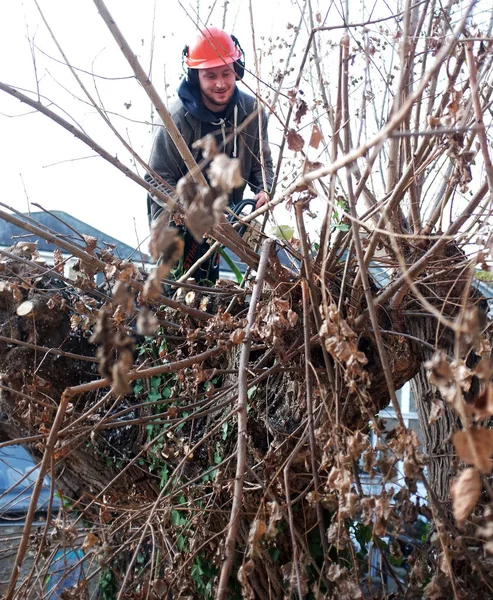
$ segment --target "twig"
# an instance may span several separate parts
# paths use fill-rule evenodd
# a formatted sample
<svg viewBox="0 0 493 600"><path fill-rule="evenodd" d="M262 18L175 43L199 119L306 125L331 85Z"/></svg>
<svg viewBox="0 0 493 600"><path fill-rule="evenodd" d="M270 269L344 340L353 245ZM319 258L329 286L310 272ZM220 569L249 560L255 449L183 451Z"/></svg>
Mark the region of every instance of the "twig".
<svg viewBox="0 0 493 600"><path fill-rule="evenodd" d="M121 32L106 6L103 0L93 0L103 20L107 26L118 45L122 53L127 60L135 75L155 107L168 133L173 141L193 179L202 186L209 187L192 154L167 109L146 73Z"/></svg>
<svg viewBox="0 0 493 600"><path fill-rule="evenodd" d="M52 120L98 153L102 158L106 160L143 188L161 200L164 205L169 205L173 206L174 203L170 196L159 190L142 178L137 175L88 136L73 125L45 106L40 102L33 100L15 88L0 81L0 89L43 114Z"/></svg>
<svg viewBox="0 0 493 600"><path fill-rule="evenodd" d="M100 361L94 357L81 355L63 351L57 348L50 348L43 346L38 345L8 337L0 335L0 341L8 344L17 345L38 351L45 352L49 354L53 354L76 360L97 363Z"/></svg>
<svg viewBox="0 0 493 600"><path fill-rule="evenodd" d="M308 185L316 180L332 174L356 161L361 157L366 155L371 148L380 147L388 137L400 124L405 118L416 101L420 99L432 78L442 66L443 61L452 51L458 41L458 37L464 26L476 1L472 0L466 8L460 22L448 44L444 44L436 56L434 64L427 74L423 77L419 86L414 93L409 95L406 101L396 113L391 117L387 123L375 136L349 152L338 160L327 166L306 173L301 176L279 196L252 213L244 220L250 220L272 208L297 191L303 189Z"/></svg>
<svg viewBox="0 0 493 600"><path fill-rule="evenodd" d="M290 529L292 548L292 565L294 565L294 569L299 600L304 598L301 585L301 578L300 567L298 557L298 551L296 531L294 522L293 507L290 497L290 489L289 474L290 468L301 448L305 442L308 434L306 427L304 432L300 439L291 453L287 462L284 468L284 478L286 502L288 513L288 521Z"/></svg>
<svg viewBox="0 0 493 600"><path fill-rule="evenodd" d="M91 104L95 108L99 115L108 126L117 138L134 159L136 161L148 171L148 167L143 159L137 154L133 148L118 131L113 125L108 117L106 112L102 109L100 107L94 99L74 68L68 59L46 19L37 0L34 0L36 6L47 29L53 41L57 47L64 61L64 64L67 66Z"/></svg>
<svg viewBox="0 0 493 600"><path fill-rule="evenodd" d="M429 263L431 257L435 256L448 242L452 236L456 234L478 206L488 190L488 183L485 181L462 212L460 216L453 221L448 229L432 247L403 274L385 288L379 296L375 300L375 305L382 305L388 301L401 287L405 283L416 279L417 275L423 271Z"/></svg>
<svg viewBox="0 0 493 600"><path fill-rule="evenodd" d="M36 235L38 235L47 241L52 243L79 258L84 262L103 272L107 264L73 244L61 238L46 231L44 228L33 225L5 212L0 210L0 217L9 222ZM192 308L161 295L158 298L161 303L189 315L202 321L211 318L211 314ZM137 291L142 291L144 286L141 282L131 279L127 283Z"/></svg>
<svg viewBox="0 0 493 600"><path fill-rule="evenodd" d="M225 600L228 592L228 584L234 560L234 554L239 523L240 511L242 503L243 485L246 460L247 433L248 373L248 365L252 340L251 332L256 315L257 305L261 295L265 274L273 241L267 238L262 245L261 258L255 284L252 293L244 339L239 362L238 385L238 402L237 406L238 422L237 463L232 506L227 536L224 548L225 559L221 570L216 597L217 600Z"/></svg>
<svg viewBox="0 0 493 600"><path fill-rule="evenodd" d="M15 593L15 589L29 541L32 526L37 509L37 504L47 471L52 459L54 448L58 438L58 433L64 419L67 407L71 399L70 394L64 393L61 398L59 406L48 438L42 460L40 464L38 476L31 497L29 508L24 521L24 525L23 534L21 539L4 600L12 600Z"/></svg>
<svg viewBox="0 0 493 600"><path fill-rule="evenodd" d="M317 453L315 435L314 416L312 391L312 372L310 342L310 316L311 312L310 308L309 287L306 280L301 281L303 311L304 348L306 399L306 403L311 460L311 464L313 476L317 516L321 542L324 552L324 561L329 561L326 531L324 521L324 516L322 506L319 499L319 490L320 486L319 475L319 470L317 462Z"/></svg>
<svg viewBox="0 0 493 600"><path fill-rule="evenodd" d="M473 42L468 41L465 45L466 56L469 69L469 80L476 123L478 128L477 133L479 140L483 158L490 194L493 194L493 167L489 153L488 144L479 95L479 90L477 78L477 72L475 60L473 52Z"/></svg>
<svg viewBox="0 0 493 600"><path fill-rule="evenodd" d="M377 315L374 302L369 283L368 273L365 266L364 255L358 227L356 223L357 213L353 191L351 173L347 169L347 182L350 213L353 218L351 222L352 236L358 264L360 276L371 322L374 331L375 341L388 390L397 419L401 427L405 430L406 428L399 402L395 392L395 388L390 370L386 352L383 344ZM344 144L346 153L350 151L349 145L350 141L349 132L349 120L346 118L346 124L344 128ZM347 103L347 94L345 98L345 103Z"/></svg>
<svg viewBox="0 0 493 600"><path fill-rule="evenodd" d="M141 370L133 370L128 373L128 381L131 382L137 379L146 379L160 374L178 372L183 369L225 352L226 346L221 345L204 352L182 360ZM73 397L98 389L110 386L112 382L107 378L103 378L95 381L68 388L66 388L65 393Z"/></svg>

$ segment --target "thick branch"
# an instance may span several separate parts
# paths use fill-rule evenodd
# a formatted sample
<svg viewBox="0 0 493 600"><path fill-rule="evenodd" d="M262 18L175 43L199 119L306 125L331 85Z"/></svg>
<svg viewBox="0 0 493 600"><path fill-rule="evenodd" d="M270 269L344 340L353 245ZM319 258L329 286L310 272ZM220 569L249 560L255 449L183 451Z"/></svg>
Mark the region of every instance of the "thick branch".
<svg viewBox="0 0 493 600"><path fill-rule="evenodd" d="M247 436L248 366L252 339L251 332L256 314L257 304L260 298L273 239L266 239L263 244L260 263L256 281L253 290L248 315L248 319L239 364L238 387L238 403L237 407L238 419L237 464L233 497L233 501L225 546L225 560L221 571L216 599L225 600L228 590L228 583L234 560L234 552L235 548L242 502L244 476L246 460Z"/></svg>
<svg viewBox="0 0 493 600"><path fill-rule="evenodd" d="M465 46L467 61L469 69L471 94L475 118L478 128L477 132L483 157L486 173L490 194L493 193L493 168L489 154L488 143L483 117L483 112L481 107L477 77L477 72L475 60L473 52L473 42L467 42Z"/></svg>

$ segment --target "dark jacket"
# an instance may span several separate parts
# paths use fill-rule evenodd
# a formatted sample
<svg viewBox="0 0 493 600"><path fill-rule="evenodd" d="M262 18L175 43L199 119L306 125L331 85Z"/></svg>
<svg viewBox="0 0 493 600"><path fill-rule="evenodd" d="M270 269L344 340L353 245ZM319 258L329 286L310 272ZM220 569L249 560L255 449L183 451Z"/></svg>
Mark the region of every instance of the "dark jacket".
<svg viewBox="0 0 493 600"><path fill-rule="evenodd" d="M237 155L241 162L242 172L244 183L241 187L235 189L230 200L231 205L237 204L242 198L247 182L255 195L264 188L262 173L259 134L259 121L258 116L254 116L245 128L238 132L236 141ZM155 132L149 166L171 186L175 188L178 180L187 173L187 169L179 153L163 125L158 125ZM171 107L170 111L172 118L196 161L202 151L192 148L193 143L201 138L202 121L191 113L184 104L189 104L186 97L182 100L177 100ZM237 126L240 126L243 121L257 109L257 102L255 98L237 89L234 97L237 108ZM266 175L267 191L271 189L273 176L272 157L268 142L267 129L267 116L262 112L262 126L263 156ZM161 207L148 196L148 216L151 221L160 211ZM228 117L226 121L225 133L228 137L233 134L232 117ZM233 156L234 139L230 139L226 147L226 155ZM146 180L152 182L152 176L146 175ZM183 83L178 92L182 91ZM210 130L210 124L206 127Z"/></svg>

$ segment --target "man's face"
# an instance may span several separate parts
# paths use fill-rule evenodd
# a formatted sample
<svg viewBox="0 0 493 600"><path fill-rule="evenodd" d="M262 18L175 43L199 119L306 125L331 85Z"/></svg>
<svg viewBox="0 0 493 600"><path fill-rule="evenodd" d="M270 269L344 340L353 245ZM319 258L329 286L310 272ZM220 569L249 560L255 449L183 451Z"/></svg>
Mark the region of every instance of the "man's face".
<svg viewBox="0 0 493 600"><path fill-rule="evenodd" d="M214 112L220 112L225 109L234 92L235 87L236 77L232 66L227 65L206 69L198 69L199 84L204 104L208 109Z"/></svg>

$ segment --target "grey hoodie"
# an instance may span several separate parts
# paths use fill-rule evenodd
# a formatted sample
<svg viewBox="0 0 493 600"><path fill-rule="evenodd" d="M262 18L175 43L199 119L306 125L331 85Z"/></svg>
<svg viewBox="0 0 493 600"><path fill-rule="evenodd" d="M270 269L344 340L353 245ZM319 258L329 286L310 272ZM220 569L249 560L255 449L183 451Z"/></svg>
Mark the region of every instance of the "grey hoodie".
<svg viewBox="0 0 493 600"><path fill-rule="evenodd" d="M231 205L237 204L243 197L243 193L247 183L255 194L264 189L262 174L259 134L259 118L255 115L244 129L238 132L226 146L226 155L232 156L235 149L241 162L242 172L244 183L241 187L235 189L230 200ZM187 169L179 153L163 125L157 125L155 131L149 166L171 186L175 188L178 180L187 173ZM184 105L181 100L177 100L169 109L172 117L196 161L201 150L192 148L192 144L201 138L201 120L193 115ZM255 98L237 89L236 95L237 103L236 123L238 128L243 121L257 109L257 102ZM263 156L268 190L272 187L273 173L272 157L268 142L266 115L262 111L262 128ZM154 219L162 208L148 196L148 215L150 220ZM234 127L226 127L225 135L235 134ZM146 180L153 183L153 178L149 175L145 175Z"/></svg>

